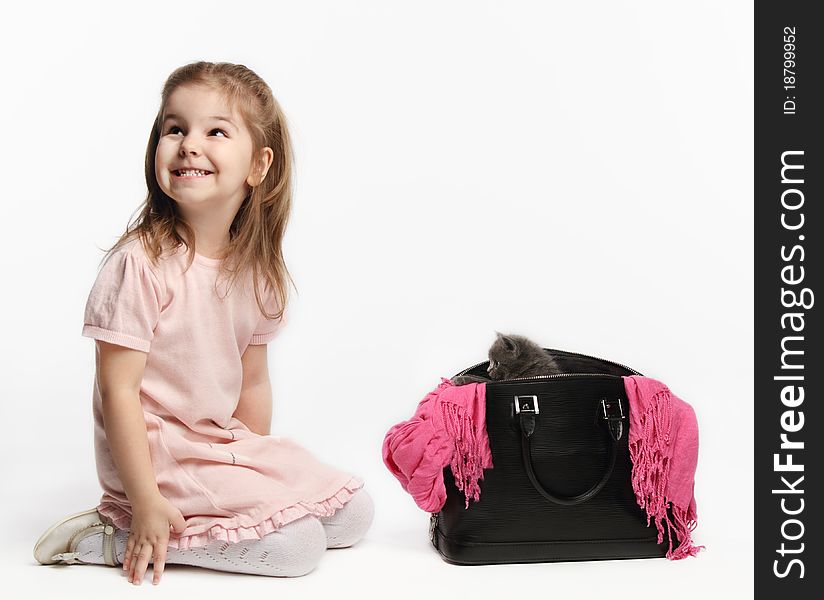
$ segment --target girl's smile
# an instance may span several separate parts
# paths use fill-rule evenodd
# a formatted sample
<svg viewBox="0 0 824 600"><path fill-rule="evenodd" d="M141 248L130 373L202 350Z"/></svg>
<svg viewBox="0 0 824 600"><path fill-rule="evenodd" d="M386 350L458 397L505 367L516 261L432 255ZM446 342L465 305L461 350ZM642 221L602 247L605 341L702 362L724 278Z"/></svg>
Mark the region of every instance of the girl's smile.
<svg viewBox="0 0 824 600"><path fill-rule="evenodd" d="M189 170L173 170L172 173L174 179L179 180L192 180L205 179L213 173L211 171Z"/></svg>

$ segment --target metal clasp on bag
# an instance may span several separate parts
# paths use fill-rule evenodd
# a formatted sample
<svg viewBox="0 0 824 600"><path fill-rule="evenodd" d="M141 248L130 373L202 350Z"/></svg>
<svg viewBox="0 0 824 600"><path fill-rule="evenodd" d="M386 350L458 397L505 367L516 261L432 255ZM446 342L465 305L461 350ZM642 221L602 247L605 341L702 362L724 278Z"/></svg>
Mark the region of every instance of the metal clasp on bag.
<svg viewBox="0 0 824 600"><path fill-rule="evenodd" d="M514 396L514 410L516 415L523 413L539 414L539 408L537 395Z"/></svg>
<svg viewBox="0 0 824 600"><path fill-rule="evenodd" d="M623 421L625 418L622 405L620 398L612 400L605 398L601 398L601 406L604 420L607 421L609 430L611 436L616 442L620 440L623 434Z"/></svg>
<svg viewBox="0 0 824 600"><path fill-rule="evenodd" d="M436 545L435 537L435 531L437 527L438 521L438 513L431 513L430 517L429 534L430 542L434 545Z"/></svg>
<svg viewBox="0 0 824 600"><path fill-rule="evenodd" d="M522 434L528 438L534 433L537 425L537 416L539 412L538 398L537 395L523 395L514 397L514 412L519 424Z"/></svg>

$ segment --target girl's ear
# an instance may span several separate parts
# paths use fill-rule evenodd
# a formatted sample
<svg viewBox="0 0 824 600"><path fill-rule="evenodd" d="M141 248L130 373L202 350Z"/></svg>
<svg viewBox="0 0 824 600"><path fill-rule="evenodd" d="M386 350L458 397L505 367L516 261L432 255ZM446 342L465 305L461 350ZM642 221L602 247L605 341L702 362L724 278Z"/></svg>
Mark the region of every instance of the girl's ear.
<svg viewBox="0 0 824 600"><path fill-rule="evenodd" d="M273 153L272 149L268 147L261 148L261 151L257 165L253 164L252 171L247 178L247 183L252 187L254 187L261 184L265 177L273 161Z"/></svg>

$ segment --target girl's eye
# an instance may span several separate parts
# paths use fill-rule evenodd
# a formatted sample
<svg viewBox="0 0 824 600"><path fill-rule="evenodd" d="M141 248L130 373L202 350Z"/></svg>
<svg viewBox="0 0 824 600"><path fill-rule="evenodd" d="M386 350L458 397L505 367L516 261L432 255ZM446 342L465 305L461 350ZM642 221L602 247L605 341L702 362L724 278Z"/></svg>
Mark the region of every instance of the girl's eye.
<svg viewBox="0 0 824 600"><path fill-rule="evenodd" d="M174 130L182 131L178 126L174 125L168 129L167 134L172 134L176 131ZM226 132L221 129L216 129L218 128L211 130L210 133L219 132L224 135L222 137L226 137Z"/></svg>

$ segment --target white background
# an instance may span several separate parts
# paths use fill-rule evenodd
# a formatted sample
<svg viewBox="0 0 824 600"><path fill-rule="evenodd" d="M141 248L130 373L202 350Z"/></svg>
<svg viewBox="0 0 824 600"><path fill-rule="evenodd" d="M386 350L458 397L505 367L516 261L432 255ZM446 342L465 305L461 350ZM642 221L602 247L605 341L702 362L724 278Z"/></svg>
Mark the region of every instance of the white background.
<svg viewBox="0 0 824 600"><path fill-rule="evenodd" d="M314 573L291 581L171 565L149 595L160 596L306 594L310 597L439 596L486 598L542 593L588 598L746 598L752 596L753 108L752 8L748 2L272 2L233 2L33 3L4 9L2 118L3 126L2 347L2 532L0 563L4 590L77 598L108 598L134 589L120 572L104 566L42 567L31 556L35 540L56 519L95 506L101 495L94 466L91 402L95 342L80 335L84 307L102 252L112 245L144 198L143 156L163 81L175 67L199 59L245 63L268 81L290 120L297 161L296 196L284 252L300 292L293 296L290 325L269 347L274 396L273 432L293 437L326 461L364 477L378 509L368 537L351 549L328 552ZM696 558L472 567L446 565L427 542L427 519L381 463L381 444L388 427L411 416L419 400L444 377L483 359L496 330L528 335L543 345L610 358L661 380L696 409L702 439L695 487L700 519L694 540L708 548Z"/></svg>

